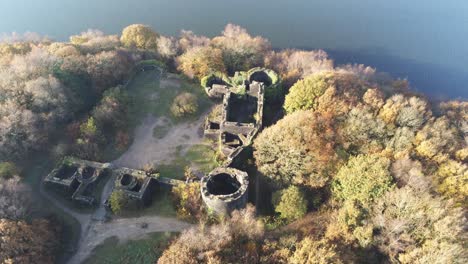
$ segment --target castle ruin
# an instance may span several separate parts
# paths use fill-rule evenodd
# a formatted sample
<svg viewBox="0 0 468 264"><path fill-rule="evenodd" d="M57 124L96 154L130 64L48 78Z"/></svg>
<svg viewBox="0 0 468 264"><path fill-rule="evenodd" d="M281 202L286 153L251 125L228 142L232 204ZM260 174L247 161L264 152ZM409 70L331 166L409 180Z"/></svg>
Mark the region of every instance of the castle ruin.
<svg viewBox="0 0 468 264"><path fill-rule="evenodd" d="M235 76L231 78L218 74L207 76L202 82L209 97L216 99L222 98L221 109L206 117L204 135L218 143L219 151L226 157L226 162L221 166L202 178L201 183L202 198L207 206L216 213L225 214L229 213L234 209L244 208L247 202L248 177L247 173L230 167L233 161L247 146L251 145L252 141L262 127L263 111L265 96L265 90L277 86L279 81L277 75L271 70L260 68L254 68L247 72L236 72Z"/></svg>

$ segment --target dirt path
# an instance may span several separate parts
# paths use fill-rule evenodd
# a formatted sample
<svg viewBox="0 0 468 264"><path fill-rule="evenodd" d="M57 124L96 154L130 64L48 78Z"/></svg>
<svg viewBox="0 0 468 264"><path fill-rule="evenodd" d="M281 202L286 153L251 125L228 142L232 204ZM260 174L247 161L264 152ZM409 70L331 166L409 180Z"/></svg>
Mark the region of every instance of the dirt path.
<svg viewBox="0 0 468 264"><path fill-rule="evenodd" d="M100 244L109 237L116 236L122 241L142 238L147 233L167 231L181 231L191 225L173 218L166 218L158 216L151 216L135 218L125 218L113 220L109 222L105 222L106 216L106 210L102 204L93 214L79 214L64 206L45 192L43 193L60 208L74 217L81 223L81 233L77 251L68 263L75 264L80 263L85 260L96 246ZM113 166L120 166L138 169L149 163L161 164L169 162L174 158L177 147L182 145L186 148L193 145L201 143L203 139L200 129L204 119L204 114L200 119L192 122L181 123L176 125L171 125L165 135L158 139L153 136L153 129L156 127L163 127L168 125L168 120L163 117L158 119L151 116L146 117L141 124L135 129L135 139L129 150L116 160L112 162ZM101 197L101 201L105 201L111 193L113 185L114 179L110 178L104 188ZM141 228L141 223L148 223L148 228Z"/></svg>
<svg viewBox="0 0 468 264"><path fill-rule="evenodd" d="M191 226L191 225L173 218L168 218L157 216L146 216L148 217L128 218L116 219L108 223L96 222L92 226L87 232L86 238L81 241L79 250L76 253L69 261L70 264L78 264L83 262L87 258L94 248L105 241L106 239L114 236L118 238L120 242L124 242L128 240L143 239L148 233L159 232L163 232L170 231L168 232L181 231ZM143 223L147 224L147 228L142 228Z"/></svg>
<svg viewBox="0 0 468 264"><path fill-rule="evenodd" d="M136 128L134 141L128 151L124 153L121 157L112 163L116 166L127 167L137 169L141 169L145 165L149 163L160 164L164 164L168 163L174 159L177 147L181 145L185 147L201 143L203 139L203 135L201 129L205 115L193 122L188 122L172 125L166 117L156 118L149 116L145 118L140 126ZM153 128L158 127L164 128L170 126L166 134L162 137L158 139L153 136Z"/></svg>

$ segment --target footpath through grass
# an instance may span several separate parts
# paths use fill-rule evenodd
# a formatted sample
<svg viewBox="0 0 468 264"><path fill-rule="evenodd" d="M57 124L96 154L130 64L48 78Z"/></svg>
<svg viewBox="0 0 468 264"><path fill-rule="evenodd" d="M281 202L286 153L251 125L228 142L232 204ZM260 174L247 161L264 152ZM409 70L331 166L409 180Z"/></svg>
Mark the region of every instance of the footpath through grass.
<svg viewBox="0 0 468 264"><path fill-rule="evenodd" d="M162 255L162 253L167 246L169 241L176 233L166 232L158 232L149 234L148 237L140 240L133 240L122 243L121 244L115 236L107 239L100 245L95 248L88 259L83 262L87 264L139 264L156 263L157 259Z"/></svg>

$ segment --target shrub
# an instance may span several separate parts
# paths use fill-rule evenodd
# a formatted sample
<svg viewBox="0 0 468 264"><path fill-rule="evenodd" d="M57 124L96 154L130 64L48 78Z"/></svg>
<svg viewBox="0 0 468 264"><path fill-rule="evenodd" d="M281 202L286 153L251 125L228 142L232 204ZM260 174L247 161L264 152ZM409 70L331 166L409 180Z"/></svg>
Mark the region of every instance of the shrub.
<svg viewBox="0 0 468 264"><path fill-rule="evenodd" d="M198 102L196 95L189 93L185 92L176 96L170 108L173 115L177 117L182 117L194 114L197 112L198 108Z"/></svg>
<svg viewBox="0 0 468 264"><path fill-rule="evenodd" d="M120 213L127 207L129 200L128 196L126 195L124 191L120 190L116 190L118 191L113 191L109 199L110 206L112 211L114 214L118 214Z"/></svg>
<svg viewBox="0 0 468 264"><path fill-rule="evenodd" d="M0 179L9 179L15 176L16 175L18 175L19 171L15 164L11 162L0 162Z"/></svg>
<svg viewBox="0 0 468 264"><path fill-rule="evenodd" d="M176 204L177 210L177 216L182 219L187 220L197 220L201 219L204 213L202 205L202 199L200 191L200 186L199 182L192 182L194 183L182 184L173 187L172 191L174 199Z"/></svg>
<svg viewBox="0 0 468 264"><path fill-rule="evenodd" d="M296 220L302 217L306 214L307 210L307 201L304 194L297 186L291 186L286 189L277 192L274 196L280 196L274 200L275 206L275 211L280 213L280 217L291 221Z"/></svg>

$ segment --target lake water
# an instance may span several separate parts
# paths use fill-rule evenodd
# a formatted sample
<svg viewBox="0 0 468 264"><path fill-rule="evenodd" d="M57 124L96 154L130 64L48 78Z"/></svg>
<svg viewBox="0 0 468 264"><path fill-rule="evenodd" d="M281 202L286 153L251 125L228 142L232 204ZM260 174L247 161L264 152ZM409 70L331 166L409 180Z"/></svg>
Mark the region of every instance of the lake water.
<svg viewBox="0 0 468 264"><path fill-rule="evenodd" d="M141 23L150 25L157 31L167 35L177 35L181 29L189 29L198 34L213 36L219 33L227 23L235 23L247 28L249 32L267 37L275 48L295 48L314 49L319 48L327 50L337 63L362 63L377 67L378 70L388 72L397 77L407 77L415 88L438 98L468 98L468 0L354 0L216 0L27 0L0 0L0 32L17 32L34 31L58 40L65 40L69 36L91 28L99 29L107 33L119 33L124 26L134 23Z"/></svg>

